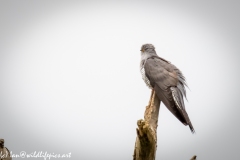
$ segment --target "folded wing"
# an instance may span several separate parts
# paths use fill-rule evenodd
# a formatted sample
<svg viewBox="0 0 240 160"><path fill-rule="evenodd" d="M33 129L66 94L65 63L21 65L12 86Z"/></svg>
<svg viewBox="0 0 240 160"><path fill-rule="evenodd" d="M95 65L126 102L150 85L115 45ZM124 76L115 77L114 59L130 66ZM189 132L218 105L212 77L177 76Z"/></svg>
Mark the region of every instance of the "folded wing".
<svg viewBox="0 0 240 160"><path fill-rule="evenodd" d="M175 117L179 119L184 125L189 125L190 128L193 133L194 129L186 111L185 108L183 97L184 95L186 98L186 93L185 88L186 84L185 81L185 77L184 77L179 69L167 61L159 57L153 57L146 60L144 66L146 76L149 80L152 87L155 91L157 95L159 98L172 113Z"/></svg>

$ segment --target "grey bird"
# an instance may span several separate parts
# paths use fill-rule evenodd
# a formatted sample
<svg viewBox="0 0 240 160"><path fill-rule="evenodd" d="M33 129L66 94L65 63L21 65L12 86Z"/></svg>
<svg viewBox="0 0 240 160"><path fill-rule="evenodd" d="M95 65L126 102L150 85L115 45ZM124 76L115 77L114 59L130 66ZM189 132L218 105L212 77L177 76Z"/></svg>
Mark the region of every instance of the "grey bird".
<svg viewBox="0 0 240 160"><path fill-rule="evenodd" d="M158 56L155 50L155 47L151 44L144 44L141 48L141 55L140 70L144 81L149 88L154 90L159 99L160 99L172 114L181 122L185 125L188 125L192 133L196 132L195 131L187 113L184 104L183 95L186 99L186 92L185 88L186 84L185 78L180 70L175 66L168 61Z"/></svg>

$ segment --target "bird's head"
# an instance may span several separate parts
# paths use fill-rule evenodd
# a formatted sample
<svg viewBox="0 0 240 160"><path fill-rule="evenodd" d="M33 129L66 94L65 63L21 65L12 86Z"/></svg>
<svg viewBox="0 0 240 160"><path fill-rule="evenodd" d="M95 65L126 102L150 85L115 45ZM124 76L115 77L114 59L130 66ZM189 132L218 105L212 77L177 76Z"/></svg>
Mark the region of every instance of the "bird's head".
<svg viewBox="0 0 240 160"><path fill-rule="evenodd" d="M152 53L150 52L155 52L155 47L151 44L143 44L140 51L143 52L147 52Z"/></svg>

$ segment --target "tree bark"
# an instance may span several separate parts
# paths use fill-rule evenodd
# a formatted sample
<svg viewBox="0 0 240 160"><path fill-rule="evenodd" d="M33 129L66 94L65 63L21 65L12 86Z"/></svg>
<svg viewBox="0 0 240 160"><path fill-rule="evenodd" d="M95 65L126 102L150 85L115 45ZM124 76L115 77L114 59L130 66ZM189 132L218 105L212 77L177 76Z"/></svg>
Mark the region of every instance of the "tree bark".
<svg viewBox="0 0 240 160"><path fill-rule="evenodd" d="M194 155L190 160L196 160L196 157L198 156Z"/></svg>
<svg viewBox="0 0 240 160"><path fill-rule="evenodd" d="M140 119L137 123L138 127L136 130L137 130L137 139L136 137L135 147L134 151L133 160L155 160L156 151L157 147L157 135L158 117L160 105L160 101L158 97L156 95L155 97L155 92L153 89L151 95L150 99L149 104L146 108L144 115L144 120Z"/></svg>

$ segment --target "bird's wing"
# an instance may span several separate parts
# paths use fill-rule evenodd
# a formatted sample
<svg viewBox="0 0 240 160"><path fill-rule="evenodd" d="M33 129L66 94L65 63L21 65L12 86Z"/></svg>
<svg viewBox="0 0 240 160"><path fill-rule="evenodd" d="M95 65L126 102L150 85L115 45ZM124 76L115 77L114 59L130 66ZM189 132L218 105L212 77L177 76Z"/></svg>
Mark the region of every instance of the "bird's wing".
<svg viewBox="0 0 240 160"><path fill-rule="evenodd" d="M174 103L174 101L170 87L177 86L178 82L177 74L173 71L169 65L171 64L167 62L162 60L155 57L151 57L153 58L150 58L145 61L144 68L146 76L149 80L151 85L154 89L159 98L165 105L177 118L181 117L181 115L177 116L178 112L176 110ZM184 122L184 119L179 120L183 122Z"/></svg>
<svg viewBox="0 0 240 160"><path fill-rule="evenodd" d="M177 86L178 84L178 76L176 71L175 70L176 67L175 67L171 64L158 58L154 57L153 57L146 60L144 66L145 73L150 82L153 87L157 84L163 91L167 90L170 87Z"/></svg>
<svg viewBox="0 0 240 160"><path fill-rule="evenodd" d="M154 89L159 98L165 105L182 123L186 125L189 124L190 128L192 128L191 123L184 106L183 96L186 96L185 85L186 85L184 77L179 69L170 63L160 58L156 57L151 57L153 58L150 58L145 61L144 68L146 76L149 80L151 85Z"/></svg>

